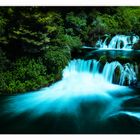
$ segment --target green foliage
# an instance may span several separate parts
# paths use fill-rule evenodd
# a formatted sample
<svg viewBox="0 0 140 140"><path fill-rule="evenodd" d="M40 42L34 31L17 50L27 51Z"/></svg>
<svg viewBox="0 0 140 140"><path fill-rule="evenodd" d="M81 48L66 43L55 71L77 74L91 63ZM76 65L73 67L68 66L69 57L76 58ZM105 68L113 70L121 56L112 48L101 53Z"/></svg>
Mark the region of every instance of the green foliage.
<svg viewBox="0 0 140 140"><path fill-rule="evenodd" d="M82 27L86 26L86 22L87 22L85 18L82 16L75 16L73 12L71 12L67 14L66 21L72 26L73 24L73 26L81 28Z"/></svg>
<svg viewBox="0 0 140 140"><path fill-rule="evenodd" d="M105 64L107 61L107 57L104 55L102 55L99 60L101 64Z"/></svg>
<svg viewBox="0 0 140 140"><path fill-rule="evenodd" d="M43 65L41 61L35 61L34 59L22 58L18 60L14 63L14 67L13 65L15 71L14 72L19 74L16 75L19 80L20 78L24 80L33 79L33 81L35 77L36 79L38 75L46 76L44 75L46 75L46 71L47 71L45 66Z"/></svg>
<svg viewBox="0 0 140 140"><path fill-rule="evenodd" d="M1 49L0 47L0 71L2 71L6 70L6 68L8 65L9 61L6 56L5 54Z"/></svg>
<svg viewBox="0 0 140 140"><path fill-rule="evenodd" d="M1 16L0 17L0 34L3 34L4 32L4 27L6 24L6 19Z"/></svg>
<svg viewBox="0 0 140 140"><path fill-rule="evenodd" d="M6 44L7 42L5 35L4 37L5 29L5 28L7 20L3 15L1 11L0 12L0 43Z"/></svg>
<svg viewBox="0 0 140 140"><path fill-rule="evenodd" d="M118 28L118 23L113 16L112 16L105 14L103 15L96 16L98 17L96 19L93 23L94 28L95 26L94 31L102 35L104 35L105 33L109 33L107 34L112 33L110 34L115 33L116 33Z"/></svg>
<svg viewBox="0 0 140 140"><path fill-rule="evenodd" d="M113 7L97 8L89 9L88 12L83 8L79 8L79 10L75 10L71 11L56 9L47 9L43 7L41 8L36 7L24 8L17 8L13 7L13 8L7 7L9 8L2 8L0 11L0 23L1 33L5 35L0 37L1 43L8 43L10 47L9 48L13 47L14 50L16 45L17 52L40 53L47 45L51 45L55 46L69 44L74 42L79 43L79 39L84 45L88 41L92 46L93 44L92 40L97 40L99 36L106 34L111 34L122 33L124 34L132 32L136 33L140 33L138 26L139 26L140 22L140 7ZM72 40L70 41L68 43L68 40Z"/></svg>
<svg viewBox="0 0 140 140"><path fill-rule="evenodd" d="M82 8L78 8L71 10L71 8L63 8L29 7L1 7L0 10L0 92L5 93L13 93L24 92L37 89L43 86L47 86L61 78L63 69L68 63L71 58L77 55L77 53L81 46L86 45L91 46L95 46L96 41L100 38L104 37L105 34L109 34L113 35L118 33L121 34L130 34L135 33L139 35L140 31L139 25L140 25L140 7L106 7ZM99 59L103 64L107 61L107 57L103 56ZM122 62L126 62L126 58L115 58ZM135 46L135 48L139 49L139 43Z"/></svg>
<svg viewBox="0 0 140 140"><path fill-rule="evenodd" d="M22 58L18 60L13 64L13 70L11 71L2 72L0 73L1 77L0 78L1 92L4 91L6 93L23 92L31 90L34 90L40 87L40 86L48 84L48 80L46 74L47 71L45 66L40 62L42 61L37 61L37 62L33 59L26 58Z"/></svg>
<svg viewBox="0 0 140 140"><path fill-rule="evenodd" d="M49 47L49 48L44 51L44 57L43 62L47 65L48 71L50 74L56 74L61 75L61 73L63 69L67 64L70 58L70 53L68 57L68 54L69 53L68 50L62 50L60 51L58 47L50 46ZM66 55L67 53L67 57Z"/></svg>
<svg viewBox="0 0 140 140"><path fill-rule="evenodd" d="M82 45L80 38L77 36L73 36L65 34L66 35L63 35L59 36L58 41L58 42L60 45L61 46L66 46L70 47L71 51L72 50L76 48L80 48Z"/></svg>
<svg viewBox="0 0 140 140"><path fill-rule="evenodd" d="M128 33L132 31L136 32L134 31L137 31L133 28L135 28L135 24L136 25L139 23L140 19L140 14L139 16L140 10L140 8L138 7L121 7L117 9L117 13L116 13L115 17L118 22L119 27L119 31L123 33Z"/></svg>

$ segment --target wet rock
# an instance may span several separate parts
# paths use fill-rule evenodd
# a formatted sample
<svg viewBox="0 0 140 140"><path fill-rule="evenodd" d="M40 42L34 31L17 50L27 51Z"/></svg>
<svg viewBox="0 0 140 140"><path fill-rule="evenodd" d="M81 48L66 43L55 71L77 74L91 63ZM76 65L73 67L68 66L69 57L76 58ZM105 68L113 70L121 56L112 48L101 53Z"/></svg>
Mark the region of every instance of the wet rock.
<svg viewBox="0 0 140 140"><path fill-rule="evenodd" d="M107 57L104 55L100 57L99 62L104 65L107 61Z"/></svg>
<svg viewBox="0 0 140 140"><path fill-rule="evenodd" d="M113 78L113 83L115 84L119 84L121 73L120 68L121 67L117 66L114 73Z"/></svg>
<svg viewBox="0 0 140 140"><path fill-rule="evenodd" d="M133 47L134 50L139 50L140 48L140 41L139 39L138 43L134 44Z"/></svg>

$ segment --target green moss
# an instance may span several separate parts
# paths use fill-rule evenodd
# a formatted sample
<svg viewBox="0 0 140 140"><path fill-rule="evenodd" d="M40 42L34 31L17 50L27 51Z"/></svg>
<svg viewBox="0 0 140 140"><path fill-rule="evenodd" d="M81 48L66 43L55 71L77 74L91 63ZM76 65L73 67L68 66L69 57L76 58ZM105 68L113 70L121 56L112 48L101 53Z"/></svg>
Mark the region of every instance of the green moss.
<svg viewBox="0 0 140 140"><path fill-rule="evenodd" d="M104 55L99 58L99 62L102 64L105 64L107 61L107 57Z"/></svg>
<svg viewBox="0 0 140 140"><path fill-rule="evenodd" d="M47 70L45 66L40 62L33 59L25 58L26 57L19 59L14 63L11 71L7 71L3 72L0 73L0 92L5 93L17 93L24 92L37 89L40 87L49 83L49 80L47 78Z"/></svg>

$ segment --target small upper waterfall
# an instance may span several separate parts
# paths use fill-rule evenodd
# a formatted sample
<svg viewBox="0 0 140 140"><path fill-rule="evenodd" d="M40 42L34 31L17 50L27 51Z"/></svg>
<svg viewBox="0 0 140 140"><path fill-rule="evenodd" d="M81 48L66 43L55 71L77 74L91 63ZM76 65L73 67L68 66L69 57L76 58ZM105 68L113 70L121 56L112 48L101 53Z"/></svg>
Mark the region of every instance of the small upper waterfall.
<svg viewBox="0 0 140 140"><path fill-rule="evenodd" d="M96 43L96 47L100 48L101 49L119 49L128 50L132 49L134 44L138 43L139 39L139 36L135 35L134 37L134 35L130 36L121 35L117 35L113 37L109 43L108 45L107 41L109 40L109 36L106 37L105 40L99 39Z"/></svg>
<svg viewBox="0 0 140 140"><path fill-rule="evenodd" d="M116 83L120 85L130 85L135 82L136 82L137 78L138 68L137 64L131 64L127 63L123 65L118 62L119 61L114 61L110 63L106 62L101 71L101 63L99 61L92 59L94 60L83 60L79 59L77 60L72 60L66 68L64 69L63 74L63 78L66 78L74 75L74 74L86 72L88 73L92 73L94 77L98 78L97 77L97 75L100 76L100 80L103 79L108 82L111 83Z"/></svg>

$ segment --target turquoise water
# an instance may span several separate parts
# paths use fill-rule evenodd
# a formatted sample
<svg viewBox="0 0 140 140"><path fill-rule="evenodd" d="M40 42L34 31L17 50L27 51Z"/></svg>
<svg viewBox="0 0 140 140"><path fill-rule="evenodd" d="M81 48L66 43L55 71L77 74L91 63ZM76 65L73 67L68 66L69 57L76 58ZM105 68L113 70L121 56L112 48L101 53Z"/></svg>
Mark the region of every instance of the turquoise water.
<svg viewBox="0 0 140 140"><path fill-rule="evenodd" d="M0 99L1 103L0 118L0 133L54 133L79 133L96 133L94 134L101 133L140 133L140 102L139 89L131 88L127 86L117 85L112 83L106 76L106 70L102 73L98 72L98 61L94 60L91 64L91 61L79 60L72 60L69 64L63 71L63 79L49 87L41 89L41 90L14 96L1 96ZM106 69L113 66L109 64ZM112 71L112 73L110 73L110 77L114 76Z"/></svg>

